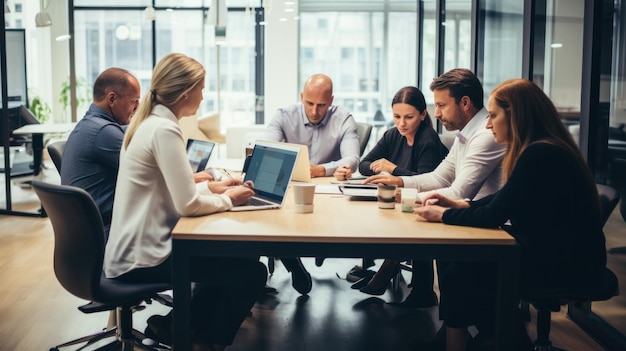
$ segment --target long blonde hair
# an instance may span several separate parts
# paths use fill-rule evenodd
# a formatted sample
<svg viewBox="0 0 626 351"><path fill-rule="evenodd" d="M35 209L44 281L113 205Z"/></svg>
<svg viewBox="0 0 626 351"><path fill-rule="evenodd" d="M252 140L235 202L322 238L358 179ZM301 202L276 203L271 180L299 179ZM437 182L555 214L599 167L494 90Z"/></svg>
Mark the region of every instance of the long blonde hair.
<svg viewBox="0 0 626 351"><path fill-rule="evenodd" d="M505 111L509 135L508 146L502 163L504 184L510 176L521 154L529 145L539 142L555 145L565 150L575 158L593 190L588 190L597 193L595 186L595 181L573 138L563 124L553 103L541 89L531 81L524 79L513 79L500 83L491 93L490 98Z"/></svg>
<svg viewBox="0 0 626 351"><path fill-rule="evenodd" d="M156 65L153 72L150 89L145 95L137 109L126 132L123 145L126 150L139 125L149 117L153 107L157 104L161 104L169 108L178 102L185 94L194 89L196 85L204 79L206 72L203 66L196 60L180 53L170 53L163 57Z"/></svg>

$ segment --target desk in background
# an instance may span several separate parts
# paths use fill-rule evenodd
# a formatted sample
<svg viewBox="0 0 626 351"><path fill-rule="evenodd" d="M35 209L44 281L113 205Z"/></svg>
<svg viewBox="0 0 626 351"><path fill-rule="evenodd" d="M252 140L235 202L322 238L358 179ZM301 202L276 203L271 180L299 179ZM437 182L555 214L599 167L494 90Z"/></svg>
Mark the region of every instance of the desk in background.
<svg viewBox="0 0 626 351"><path fill-rule="evenodd" d="M32 135L33 157L34 164L33 169L33 175L36 176L41 172L42 164L42 158L44 145L43 138L44 134L65 133L72 131L76 124L77 123L62 123L58 124L29 124L14 130L13 135L25 135L30 134Z"/></svg>
<svg viewBox="0 0 626 351"><path fill-rule="evenodd" d="M295 214L292 196L289 189L285 205L282 209L244 212L227 212L198 217L181 218L173 231L173 237L174 349L187 350L191 348L189 311L191 293L189 267L191 257L198 256L246 257L263 256L286 257L303 256L346 257L390 257L394 258L413 257L465 260L470 261L481 260L498 262L498 296L496 321L498 350L512 350L516 345L517 305L519 258L519 248L514 239L504 231L456 226L425 222L413 213L402 213L398 204L394 210L383 210L378 208L376 202L365 202L351 201L342 196L327 194L315 194L315 213ZM316 182L328 184L329 178L315 178Z"/></svg>

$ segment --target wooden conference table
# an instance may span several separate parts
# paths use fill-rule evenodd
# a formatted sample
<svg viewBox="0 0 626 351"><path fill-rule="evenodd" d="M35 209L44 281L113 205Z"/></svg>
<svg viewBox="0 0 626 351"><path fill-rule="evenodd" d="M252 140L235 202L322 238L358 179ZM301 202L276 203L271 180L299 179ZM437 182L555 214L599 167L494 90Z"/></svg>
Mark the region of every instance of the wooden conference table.
<svg viewBox="0 0 626 351"><path fill-rule="evenodd" d="M196 256L251 257L257 256L296 257L314 256L354 258L367 257L384 257L397 258L416 257L476 261L495 261L498 265L498 295L496 319L498 350L512 350L516 344L517 336L515 332L518 286L519 248L514 239L504 231L430 223L411 213L401 212L399 203L393 210L379 209L375 201L350 201L346 196L316 193L314 213L303 214L295 213L290 186L283 209L239 212L227 212L199 217L182 217L172 232L173 244L174 350L190 350L190 303L191 289L189 269L190 258ZM316 178L315 183L328 184L331 178Z"/></svg>

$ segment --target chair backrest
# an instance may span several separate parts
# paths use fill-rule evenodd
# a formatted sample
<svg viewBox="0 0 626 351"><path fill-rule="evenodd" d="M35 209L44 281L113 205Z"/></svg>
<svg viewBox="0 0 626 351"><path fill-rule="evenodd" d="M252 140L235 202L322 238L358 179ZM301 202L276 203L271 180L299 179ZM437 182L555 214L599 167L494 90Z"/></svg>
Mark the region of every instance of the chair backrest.
<svg viewBox="0 0 626 351"><path fill-rule="evenodd" d="M61 169L61 164L63 152L66 144L66 140L62 140L60 141L53 142L48 144L47 148L48 154L49 152L50 157L60 175Z"/></svg>
<svg viewBox="0 0 626 351"><path fill-rule="evenodd" d="M89 194L83 189L71 186L51 184L33 180L32 186L49 218L53 228L55 240L53 261L55 274L59 282L67 291L80 298L88 300L98 300L99 289L103 262L105 245L103 223L97 206Z"/></svg>
<svg viewBox="0 0 626 351"><path fill-rule="evenodd" d="M607 185L596 184L600 200L600 204L601 216L603 227L608 220L608 219L619 202L620 199L619 192L615 189Z"/></svg>
<svg viewBox="0 0 626 351"><path fill-rule="evenodd" d="M607 300L619 294L617 276L607 267L604 271L600 284L577 289L573 290L569 289L550 291L536 291L526 292L522 294L530 295L530 299L536 307L556 311L560 310L558 306L566 303L571 300L590 301L600 301ZM617 190L609 186L600 184L596 184L600 200L600 208L602 225L604 225L619 202L619 194Z"/></svg>
<svg viewBox="0 0 626 351"><path fill-rule="evenodd" d="M373 125L366 123L358 122L357 125L357 133L359 138L360 148L360 156L362 156L365 150L370 138Z"/></svg>
<svg viewBox="0 0 626 351"><path fill-rule="evenodd" d="M383 114L381 110L377 110L374 115L373 120L379 122L386 121L386 119Z"/></svg>

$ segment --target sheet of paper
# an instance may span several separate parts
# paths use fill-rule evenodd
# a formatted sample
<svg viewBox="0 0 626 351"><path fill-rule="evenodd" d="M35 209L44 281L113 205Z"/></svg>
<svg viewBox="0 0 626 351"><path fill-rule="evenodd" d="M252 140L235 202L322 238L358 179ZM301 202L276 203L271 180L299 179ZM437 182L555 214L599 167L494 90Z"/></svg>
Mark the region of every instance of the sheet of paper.
<svg viewBox="0 0 626 351"><path fill-rule="evenodd" d="M316 185L315 193L320 194L337 194L341 195L342 193L338 186L336 185L323 185L317 184L319 185Z"/></svg>

